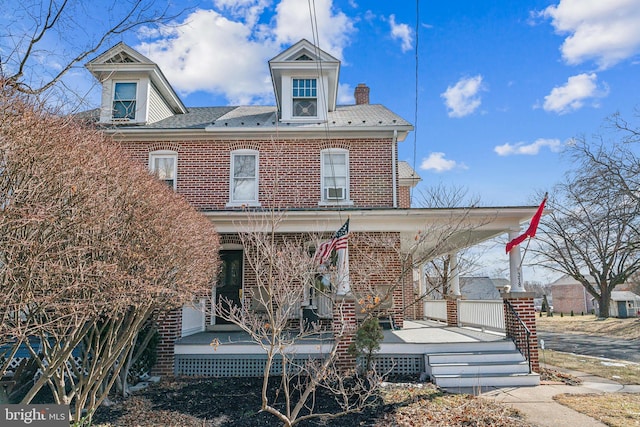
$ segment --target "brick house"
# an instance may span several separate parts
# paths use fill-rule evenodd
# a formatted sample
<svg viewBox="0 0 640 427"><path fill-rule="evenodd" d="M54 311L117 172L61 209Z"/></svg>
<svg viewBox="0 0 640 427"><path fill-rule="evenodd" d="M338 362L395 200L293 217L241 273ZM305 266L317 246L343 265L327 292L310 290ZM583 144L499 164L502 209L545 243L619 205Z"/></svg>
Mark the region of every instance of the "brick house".
<svg viewBox="0 0 640 427"><path fill-rule="evenodd" d="M385 276L375 279L382 284L389 283L404 275L401 286L394 288L388 306L388 314L395 328L402 328L405 321L423 318L422 306L414 302L422 291L412 278L412 271L403 270L398 252L420 258L427 253L433 256L456 251L456 243L436 250L438 243L428 236L416 247L416 235L435 224L446 224L462 214L456 209L417 209L411 207L411 190L421 179L408 163L398 160L398 146L413 129L411 124L382 105L369 103L369 87L360 83L355 90L356 105L336 105L340 61L305 40L301 40L268 62L276 106L226 106L186 108L156 63L121 42L89 62L86 67L102 85L101 109L95 114L98 125L127 151L132 159L145 165L212 221L221 237L222 249L220 255L226 274L211 292L234 300L238 304L251 304L253 274L243 261L243 248L238 238L238 224L260 216L270 209L286 210L286 215L277 230L283 236L302 236L312 233L328 237L350 217L350 234L384 235L391 247L377 247L379 255L396 256L396 261L389 263ZM168 313L162 322L160 352L160 372L174 373L175 340L204 331L224 330L226 321L216 316L202 316L186 306L182 311ZM533 214L533 207L517 208L478 208L464 214L471 219L476 218L480 225L458 229L450 241L467 246L515 229ZM332 310L317 301L318 316L330 322L333 317ZM347 263L356 265L365 261L352 256Z"/></svg>

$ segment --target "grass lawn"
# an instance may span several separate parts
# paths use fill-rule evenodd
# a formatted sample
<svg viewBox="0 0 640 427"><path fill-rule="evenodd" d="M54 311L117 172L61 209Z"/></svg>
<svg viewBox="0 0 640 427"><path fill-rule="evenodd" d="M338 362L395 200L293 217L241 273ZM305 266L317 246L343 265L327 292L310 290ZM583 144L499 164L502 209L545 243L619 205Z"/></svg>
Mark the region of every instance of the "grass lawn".
<svg viewBox="0 0 640 427"><path fill-rule="evenodd" d="M562 394L554 397L556 401L577 411L587 415L600 421L611 427L619 427L640 426L640 394L616 393L607 393L609 394L591 395Z"/></svg>
<svg viewBox="0 0 640 427"><path fill-rule="evenodd" d="M545 313L541 318L537 314L536 321L537 327L539 331L574 333L588 334L598 336L605 336L629 339L640 339L640 318L629 318L625 319L611 318L599 321L595 315L578 315L574 316L566 315L562 317L557 313L551 317L547 317Z"/></svg>
<svg viewBox="0 0 640 427"><path fill-rule="evenodd" d="M571 353L558 352L551 350L540 350L539 356L541 362L560 368L579 371L605 378L624 384L640 384L640 364L624 361L619 361L575 354Z"/></svg>

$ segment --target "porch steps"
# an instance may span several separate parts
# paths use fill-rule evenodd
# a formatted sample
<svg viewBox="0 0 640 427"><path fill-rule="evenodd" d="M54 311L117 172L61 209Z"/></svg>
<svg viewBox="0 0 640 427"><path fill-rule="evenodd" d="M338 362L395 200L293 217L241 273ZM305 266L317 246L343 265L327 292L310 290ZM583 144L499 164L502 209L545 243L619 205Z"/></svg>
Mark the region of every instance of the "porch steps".
<svg viewBox="0 0 640 427"><path fill-rule="evenodd" d="M432 381L438 386L448 391L467 391L471 389L477 390L488 387L539 386L539 374L535 373L529 374L529 366L526 360L510 340L497 341L493 349L488 348L485 342L482 348L475 349L472 345L464 350L449 352L435 352L425 354L425 368Z"/></svg>

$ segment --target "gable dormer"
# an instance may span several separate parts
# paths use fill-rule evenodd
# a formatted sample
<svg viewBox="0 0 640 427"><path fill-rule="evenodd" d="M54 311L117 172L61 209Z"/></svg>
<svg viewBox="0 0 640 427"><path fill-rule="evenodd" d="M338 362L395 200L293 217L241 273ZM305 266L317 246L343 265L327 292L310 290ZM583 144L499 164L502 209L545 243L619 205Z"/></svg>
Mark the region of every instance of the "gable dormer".
<svg viewBox="0 0 640 427"><path fill-rule="evenodd" d="M327 112L335 110L338 90L338 80L340 61L312 44L308 41L303 39L269 61L269 66L279 114L282 121L301 122L318 122L327 120Z"/></svg>
<svg viewBox="0 0 640 427"><path fill-rule="evenodd" d="M177 114L185 114L187 110L157 65L143 55L121 42L86 64L86 68L101 82L102 86L100 117L100 123L129 124L150 124Z"/></svg>

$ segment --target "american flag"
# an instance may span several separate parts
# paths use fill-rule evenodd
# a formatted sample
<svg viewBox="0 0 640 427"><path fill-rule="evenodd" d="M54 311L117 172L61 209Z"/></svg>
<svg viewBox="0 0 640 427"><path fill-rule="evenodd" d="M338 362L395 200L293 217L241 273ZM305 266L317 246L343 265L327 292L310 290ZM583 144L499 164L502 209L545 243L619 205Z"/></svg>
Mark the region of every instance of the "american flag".
<svg viewBox="0 0 640 427"><path fill-rule="evenodd" d="M319 246L316 252L316 259L319 264L324 264L329 258L333 250L346 249L348 245L349 223L349 218L343 225L343 226L335 232L331 240L323 243Z"/></svg>

